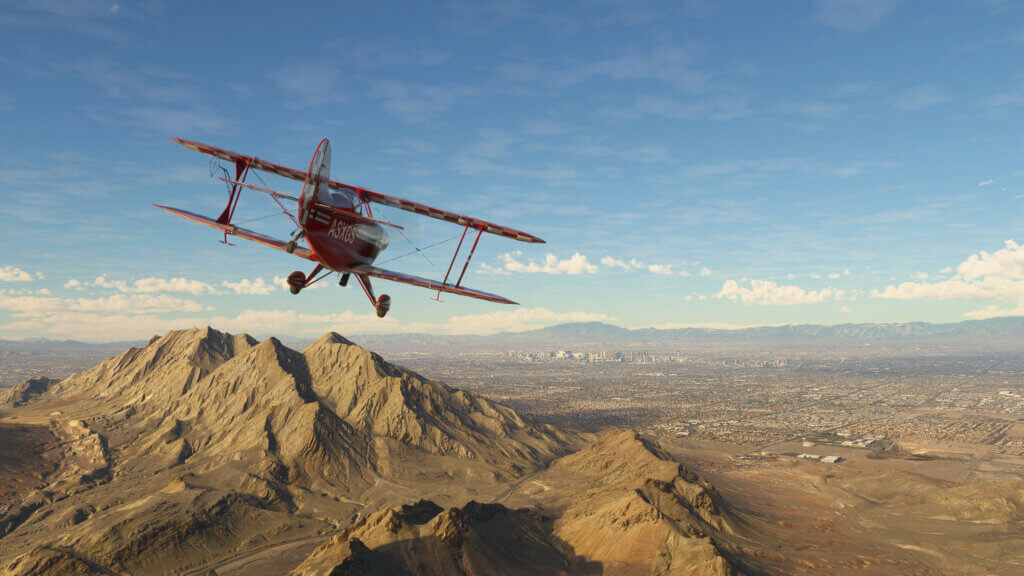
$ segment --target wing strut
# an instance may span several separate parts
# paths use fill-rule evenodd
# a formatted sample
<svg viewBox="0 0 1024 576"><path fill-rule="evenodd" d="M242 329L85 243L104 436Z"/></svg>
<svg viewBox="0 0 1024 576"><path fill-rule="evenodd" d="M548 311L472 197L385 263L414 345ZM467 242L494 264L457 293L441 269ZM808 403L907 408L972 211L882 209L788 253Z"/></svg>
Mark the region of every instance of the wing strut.
<svg viewBox="0 0 1024 576"><path fill-rule="evenodd" d="M480 238L485 228L481 226L478 229L478 233L465 262L464 266L455 285L456 288L461 287L461 282L468 268L469 263L472 258ZM467 224L464 229L443 281L442 282L442 287L447 286L447 282L453 267L470 226ZM442 290L438 290L437 297L434 299L439 301Z"/></svg>
<svg viewBox="0 0 1024 576"><path fill-rule="evenodd" d="M248 160L244 158L235 158L234 162L236 170L236 174L235 181L232 186L227 205L221 215L217 218L216 222L225 225L229 225L240 196L241 186L244 186L244 181L249 169L250 164Z"/></svg>
<svg viewBox="0 0 1024 576"><path fill-rule="evenodd" d="M463 277L467 269L471 259L475 251L475 249L484 230L484 227L480 227L476 238L468 256L458 280L455 285L456 287L460 287Z"/></svg>
<svg viewBox="0 0 1024 576"><path fill-rule="evenodd" d="M468 232L469 226L465 226L465 227L454 254L451 262L444 278L441 285L446 285L451 271L467 232ZM436 299L438 301L440 301L440 296L441 292L439 289Z"/></svg>

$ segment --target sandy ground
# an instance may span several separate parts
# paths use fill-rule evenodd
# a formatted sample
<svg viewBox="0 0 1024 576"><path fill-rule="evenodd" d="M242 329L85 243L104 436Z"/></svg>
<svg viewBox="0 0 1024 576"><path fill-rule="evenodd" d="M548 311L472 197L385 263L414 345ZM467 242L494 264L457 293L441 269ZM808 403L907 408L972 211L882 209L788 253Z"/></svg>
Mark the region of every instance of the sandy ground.
<svg viewBox="0 0 1024 576"><path fill-rule="evenodd" d="M739 541L730 543L748 570L770 574L931 574L998 575L1024 574L1024 527L1019 514L1003 522L955 517L991 505L1000 511L1005 499L1024 497L1024 477L1014 472L1016 462L1001 467L998 459L984 459L988 451L977 446L978 460L966 461L960 459L914 460L901 458L869 459L867 450L826 447L806 448L798 442L770 447L771 451L841 455L844 459L835 465L783 456L742 459L746 447L676 439L664 439L673 456L707 478L763 535L756 543ZM978 472L980 465L993 470ZM994 483L994 479L1011 482Z"/></svg>

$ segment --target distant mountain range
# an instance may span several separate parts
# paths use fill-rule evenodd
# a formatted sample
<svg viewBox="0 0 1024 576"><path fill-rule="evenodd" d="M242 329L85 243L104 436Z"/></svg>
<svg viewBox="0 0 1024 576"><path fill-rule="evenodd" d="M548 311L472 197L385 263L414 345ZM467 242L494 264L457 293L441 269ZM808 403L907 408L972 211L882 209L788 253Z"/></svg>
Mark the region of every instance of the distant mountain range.
<svg viewBox="0 0 1024 576"><path fill-rule="evenodd" d="M50 351L95 351L112 354L123 350L128 347L145 345L145 341L124 341L93 343L82 342L74 340L56 340L42 337L17 340L0 339L0 352L7 352L37 351L44 349Z"/></svg>
<svg viewBox="0 0 1024 576"><path fill-rule="evenodd" d="M1024 317L1003 317L946 324L935 324L923 322L897 323L871 323L827 325L795 325L767 326L737 329L692 328L660 329L653 328L629 329L601 322L567 323L524 332L507 332L486 336L456 336L417 334L392 334L360 335L353 338L363 345L380 350L412 350L452 348L491 349L585 345L618 346L655 346L710 343L794 343L822 341L870 342L875 341L901 342L946 341L998 342L1024 345Z"/></svg>
<svg viewBox="0 0 1024 576"><path fill-rule="evenodd" d="M382 351L428 351L446 349L494 350L521 347L543 347L579 345L624 346L696 345L703 343L807 343L816 341L857 342L886 341L890 342L969 341L978 343L997 342L1024 347L1024 317L1017 316L939 324L923 322L895 323L851 323L832 325L793 325L765 326L737 329L724 329L692 327L669 329L648 328L630 329L602 322L566 323L523 332L506 332L490 335L435 335L419 333L362 334L351 337L360 345ZM21 340L0 340L0 352L33 350L66 351L78 350L105 351L144 346L145 341L128 341L96 343L40 338ZM292 348L301 349L315 341L307 338L282 337L281 341Z"/></svg>

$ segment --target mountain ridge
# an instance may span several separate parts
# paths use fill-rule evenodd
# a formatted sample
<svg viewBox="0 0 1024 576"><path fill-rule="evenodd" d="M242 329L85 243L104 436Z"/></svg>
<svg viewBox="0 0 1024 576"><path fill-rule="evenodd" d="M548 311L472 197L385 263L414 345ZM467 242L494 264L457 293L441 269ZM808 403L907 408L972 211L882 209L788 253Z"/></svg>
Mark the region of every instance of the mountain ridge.
<svg viewBox="0 0 1024 576"><path fill-rule="evenodd" d="M485 350L498 350L518 347L543 347L579 345L620 346L691 345L727 343L772 343L797 344L823 342L844 343L880 342L891 343L939 343L972 339L975 343L996 342L1014 346L1024 341L1024 317L1002 317L940 324L921 322L889 323L846 323L830 325L806 324L791 324L730 329L697 327L630 329L603 322L565 323L522 332L505 332L489 335L373 334L354 335L352 339L375 349L390 351L423 351L455 348Z"/></svg>
<svg viewBox="0 0 1024 576"><path fill-rule="evenodd" d="M521 417L511 409L404 369L332 332L298 352L272 337L260 342L247 335L231 335L208 327L167 333L57 382L37 381L10 391L1 415L17 414L18 422L48 426L64 454L59 469L18 505L0 512L5 548L0 574L28 574L61 566L80 571L93 564L114 572L149 573L171 561L180 569L201 565L229 551L248 549L284 536L309 536L346 524L359 509L399 499L401 482L421 482L425 496L447 498L446 478L479 478L481 490L518 476L575 449L580 441L572 435Z"/></svg>

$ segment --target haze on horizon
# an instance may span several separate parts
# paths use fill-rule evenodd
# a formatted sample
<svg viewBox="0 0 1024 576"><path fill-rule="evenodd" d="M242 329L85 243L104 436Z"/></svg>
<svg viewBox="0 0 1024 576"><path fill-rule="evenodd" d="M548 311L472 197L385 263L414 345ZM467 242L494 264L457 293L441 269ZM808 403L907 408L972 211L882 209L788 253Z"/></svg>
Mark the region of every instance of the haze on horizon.
<svg viewBox="0 0 1024 576"><path fill-rule="evenodd" d="M235 332L300 336L388 332L473 333L526 330L565 322L601 321L629 327L927 321L937 323L1024 314L1024 252L1022 242L1021 71L1024 25L1021 6L999 1L908 2L818 0L777 5L741 2L590 3L576 8L537 3L335 5L312 7L301 27L286 8L241 12L225 6L90 2L8 5L0 9L0 166L0 336L124 340L205 324ZM338 288L334 280L294 298L280 280L304 263L254 244L225 247L214 232L174 219L149 206L158 202L216 216L227 196L204 159L169 142L182 136L302 169L323 136L332 139L334 176L344 181L521 228L549 242L526 247L497 238L483 238L465 283L519 300L517 308L451 297L435 304L426 290L378 282L395 302L386 321L377 319L358 290ZM279 238L290 230L266 198L246 194L235 221ZM456 242L388 262L387 267L440 279ZM420 248L453 237L460 229L386 210ZM413 251L401 235L379 262ZM298 185L263 175L268 186L291 194Z"/></svg>

